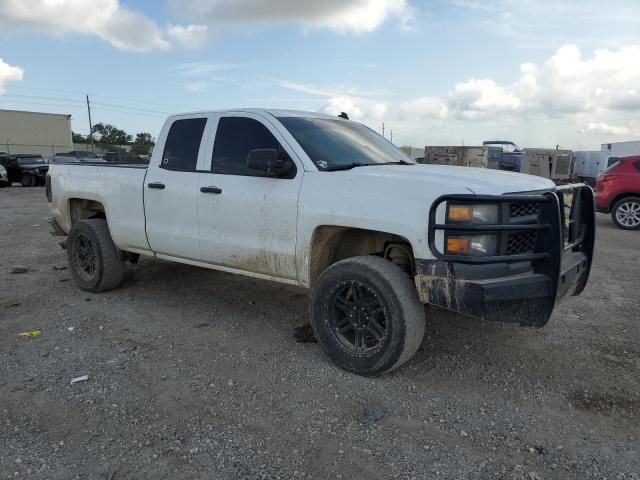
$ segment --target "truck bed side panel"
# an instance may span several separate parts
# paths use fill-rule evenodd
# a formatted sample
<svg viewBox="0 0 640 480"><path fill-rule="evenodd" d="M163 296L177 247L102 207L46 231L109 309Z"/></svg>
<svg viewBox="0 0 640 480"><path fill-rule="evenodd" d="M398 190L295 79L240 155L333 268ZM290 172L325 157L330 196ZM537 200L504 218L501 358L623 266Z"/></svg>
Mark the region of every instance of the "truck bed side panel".
<svg viewBox="0 0 640 480"><path fill-rule="evenodd" d="M112 239L121 250L142 252L150 250L145 231L145 219L143 199L143 186L147 168L119 166L104 166L73 164L51 164L49 172L51 176L52 199L51 210L59 226L68 233L72 225L70 207L72 199L92 200L103 204Z"/></svg>

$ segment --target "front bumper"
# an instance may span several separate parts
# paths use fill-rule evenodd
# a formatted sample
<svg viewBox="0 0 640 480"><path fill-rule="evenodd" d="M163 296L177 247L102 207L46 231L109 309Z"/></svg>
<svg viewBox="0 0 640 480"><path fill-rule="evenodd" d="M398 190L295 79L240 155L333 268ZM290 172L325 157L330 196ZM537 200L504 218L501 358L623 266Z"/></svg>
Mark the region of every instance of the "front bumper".
<svg viewBox="0 0 640 480"><path fill-rule="evenodd" d="M546 192L544 200L537 199L541 206L536 225L544 224L546 228L540 229L534 248L525 254L502 255L485 258L454 258L434 251L434 255L439 258L432 260L416 260L416 272L415 281L419 298L424 303L432 304L481 319L514 322L523 325L542 326L547 323L555 304L567 294L578 295L584 288L588 280L593 254L594 228L594 205L591 190L587 187L573 185L559 188L556 192ZM560 207L567 191L572 191L574 198L570 211ZM505 202L504 198L497 197L499 202ZM509 233L503 229L505 237ZM491 200L485 197L482 201Z"/></svg>

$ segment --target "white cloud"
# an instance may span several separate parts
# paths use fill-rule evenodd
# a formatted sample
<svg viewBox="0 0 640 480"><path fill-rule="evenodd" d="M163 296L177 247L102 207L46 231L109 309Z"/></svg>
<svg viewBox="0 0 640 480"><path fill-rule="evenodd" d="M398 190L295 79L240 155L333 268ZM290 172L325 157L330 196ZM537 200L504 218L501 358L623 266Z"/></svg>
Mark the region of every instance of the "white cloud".
<svg viewBox="0 0 640 480"><path fill-rule="evenodd" d="M197 48L203 46L208 41L209 37L208 27L204 25L189 25L185 27L178 25L170 25L167 30L168 36L180 45L189 48Z"/></svg>
<svg viewBox="0 0 640 480"><path fill-rule="evenodd" d="M413 14L406 0L334 0L312 1L290 0L169 0L174 13L216 25L299 22L312 27L328 29L341 32L364 33L373 31L390 18L395 18L400 21L402 28L411 28Z"/></svg>
<svg viewBox="0 0 640 480"><path fill-rule="evenodd" d="M157 50L167 50L171 48L171 44L167 37L180 46L193 47L202 45L207 39L207 27L200 25L170 25L165 33L152 19L142 13L121 5L119 0L0 0L0 29L5 32L24 29L55 36L69 34L95 35L118 49L142 52Z"/></svg>
<svg viewBox="0 0 640 480"><path fill-rule="evenodd" d="M208 84L204 81L193 81L195 82L190 82L184 85L185 89L192 92L199 92L203 90L206 86Z"/></svg>
<svg viewBox="0 0 640 480"><path fill-rule="evenodd" d="M453 90L449 95L449 103L454 110L458 111L463 118L472 119L482 119L497 112L503 112L514 111L520 108L522 104L521 100L507 88L499 86L493 80L487 79L471 79L464 82L456 83Z"/></svg>
<svg viewBox="0 0 640 480"><path fill-rule="evenodd" d="M400 118L408 120L442 120L447 117L449 109L445 101L441 99L433 97L421 97L410 101L402 102L400 106Z"/></svg>
<svg viewBox="0 0 640 480"><path fill-rule="evenodd" d="M608 110L640 110L640 46L625 47L618 50L597 49L591 58L583 58L579 49L574 44L560 47L542 66L524 62L521 66L519 79L511 85L499 85L492 79L472 79L455 84L448 98L450 108L464 119L481 119L507 112L516 113L570 114Z"/></svg>
<svg viewBox="0 0 640 480"><path fill-rule="evenodd" d="M372 102L368 100L344 96L338 96L336 97L330 97L325 105L321 109L322 112L330 115L337 115L343 112L347 113L351 119L355 120L370 121L381 121L384 117L387 107L386 103Z"/></svg>
<svg viewBox="0 0 640 480"><path fill-rule="evenodd" d="M190 62L176 65L174 68L176 70L182 75L190 77L207 77L222 72L226 72L243 68L250 66L247 64L227 64L221 63L199 62Z"/></svg>
<svg viewBox="0 0 640 480"><path fill-rule="evenodd" d="M0 95L6 92L6 83L13 82L22 80L24 72L22 68L14 66L8 64L0 57Z"/></svg>
<svg viewBox="0 0 640 480"><path fill-rule="evenodd" d="M629 135L631 132L629 128L624 126L619 126L609 125L605 123L599 122L590 122L582 127L580 130L581 133L592 133L606 135L618 136L622 136Z"/></svg>

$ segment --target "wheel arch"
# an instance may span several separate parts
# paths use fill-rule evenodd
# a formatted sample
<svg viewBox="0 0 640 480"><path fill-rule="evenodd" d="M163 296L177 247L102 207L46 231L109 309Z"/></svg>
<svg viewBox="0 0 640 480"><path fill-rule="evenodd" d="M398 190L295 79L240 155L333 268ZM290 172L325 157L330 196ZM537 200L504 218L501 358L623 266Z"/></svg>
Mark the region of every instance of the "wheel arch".
<svg viewBox="0 0 640 480"><path fill-rule="evenodd" d="M335 263L348 258L366 255L373 255L386 258L400 266L409 275L415 274L415 261L414 250L409 240L402 236L389 232L352 227L329 225L322 225L315 228L311 237L308 265L309 285L313 286L322 272Z"/></svg>
<svg viewBox="0 0 640 480"><path fill-rule="evenodd" d="M627 197L640 197L640 191L626 191L619 193L614 196L610 203L610 210L612 211L617 202Z"/></svg>
<svg viewBox="0 0 640 480"><path fill-rule="evenodd" d="M67 200L68 224L70 229L77 221L89 219L100 218L107 220L108 225L106 210L104 203L98 200L84 198L72 197Z"/></svg>

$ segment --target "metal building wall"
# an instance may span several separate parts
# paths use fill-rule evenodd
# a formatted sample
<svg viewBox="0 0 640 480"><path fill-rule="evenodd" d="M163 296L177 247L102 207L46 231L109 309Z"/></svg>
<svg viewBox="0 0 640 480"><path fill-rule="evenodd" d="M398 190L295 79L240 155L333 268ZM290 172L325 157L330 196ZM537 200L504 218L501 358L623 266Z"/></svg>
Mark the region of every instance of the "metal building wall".
<svg viewBox="0 0 640 480"><path fill-rule="evenodd" d="M46 156L52 156L56 153L65 152L72 150L71 124L71 116L64 114L56 114L10 110L0 110L0 151L11 153L40 154Z"/></svg>

